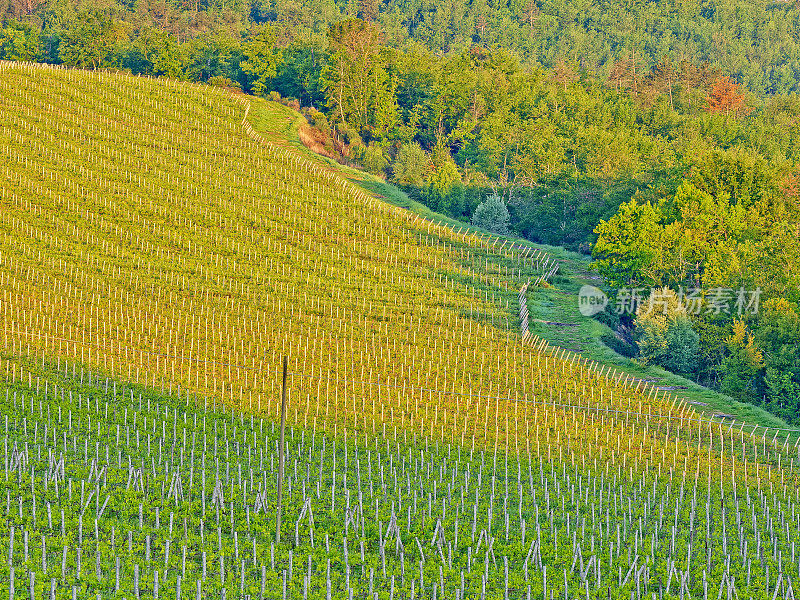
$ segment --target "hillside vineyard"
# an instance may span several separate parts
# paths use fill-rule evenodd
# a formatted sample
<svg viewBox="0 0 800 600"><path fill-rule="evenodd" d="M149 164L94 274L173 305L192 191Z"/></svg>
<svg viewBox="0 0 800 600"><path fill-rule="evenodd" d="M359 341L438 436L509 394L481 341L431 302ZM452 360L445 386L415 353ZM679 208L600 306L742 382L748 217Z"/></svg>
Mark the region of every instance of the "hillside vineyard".
<svg viewBox="0 0 800 600"><path fill-rule="evenodd" d="M248 123L249 99L216 88L113 74L4 63L0 65L0 294L4 348L0 357L4 478L0 475L0 577L14 598L573 598L792 598L800 570L796 436L707 422L678 399L520 334L520 289L550 269L549 258L540 251L431 223L372 198L338 175L261 138ZM290 356L282 541L274 542L281 359Z"/></svg>

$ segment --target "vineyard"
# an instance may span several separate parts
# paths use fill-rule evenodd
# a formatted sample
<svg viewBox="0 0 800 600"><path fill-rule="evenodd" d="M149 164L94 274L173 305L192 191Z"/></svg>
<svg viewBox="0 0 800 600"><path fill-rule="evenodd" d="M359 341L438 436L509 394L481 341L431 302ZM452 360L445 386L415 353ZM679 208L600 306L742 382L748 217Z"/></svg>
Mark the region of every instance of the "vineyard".
<svg viewBox="0 0 800 600"><path fill-rule="evenodd" d="M793 598L800 571L800 499L797 474L798 438L779 431L705 420L679 398L547 345L526 333L525 290L553 272L553 259L537 249L432 223L376 200L338 175L264 140L248 123L249 98L220 89L123 75L6 63L0 65L0 293L3 339L0 359L4 480L0 497L0 578L13 598L442 598L759 598ZM281 357L289 356L282 527L276 537Z"/></svg>

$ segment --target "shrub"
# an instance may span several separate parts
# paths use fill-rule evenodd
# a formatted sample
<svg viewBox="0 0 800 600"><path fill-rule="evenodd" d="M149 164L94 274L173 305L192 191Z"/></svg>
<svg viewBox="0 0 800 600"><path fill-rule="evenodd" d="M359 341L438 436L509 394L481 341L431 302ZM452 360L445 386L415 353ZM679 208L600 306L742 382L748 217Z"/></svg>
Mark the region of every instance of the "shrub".
<svg viewBox="0 0 800 600"><path fill-rule="evenodd" d="M373 174L378 175L383 174L384 170L388 165L388 161L383 151L378 145L371 144L363 150L360 160L365 170Z"/></svg>
<svg viewBox="0 0 800 600"><path fill-rule="evenodd" d="M424 185L426 178L431 170L431 161L428 155L421 147L418 143L405 143L401 147L392 166L393 173L392 178L395 183L402 186L408 186L420 188Z"/></svg>
<svg viewBox="0 0 800 600"><path fill-rule="evenodd" d="M238 82L224 76L214 76L209 78L207 83L212 86L217 87L226 88L230 88L240 90L241 86Z"/></svg>
<svg viewBox="0 0 800 600"><path fill-rule="evenodd" d="M698 334L694 331L691 321L672 290L665 289L653 291L650 304L643 304L636 313L636 334L641 360L644 364L653 363L673 372L683 374L691 374L697 371L700 347Z"/></svg>
<svg viewBox="0 0 800 600"><path fill-rule="evenodd" d="M429 207L439 212L453 216L460 217L464 210L464 189L458 169L447 148L442 145L438 145L432 150L431 161L433 168L421 193L421 200Z"/></svg>
<svg viewBox="0 0 800 600"><path fill-rule="evenodd" d="M733 334L725 340L728 354L723 361L721 367L722 377L721 390L737 400L755 402L758 398L757 390L755 384L756 377L764 365L763 355L756 345L753 335L747 332L744 322L736 319L733 326Z"/></svg>
<svg viewBox="0 0 800 600"><path fill-rule="evenodd" d="M634 358L637 354L637 349L619 338L611 332L606 332L601 335L601 340L605 345L618 354L627 358Z"/></svg>
<svg viewBox="0 0 800 600"><path fill-rule="evenodd" d="M694 331L691 321L684 316L670 318L666 331L667 353L662 363L663 367L673 372L683 374L690 374L696 372L698 365L699 349L699 335Z"/></svg>
<svg viewBox="0 0 800 600"><path fill-rule="evenodd" d="M490 195L476 208L472 218L472 224L497 234L509 234L510 214L503 200L498 195Z"/></svg>
<svg viewBox="0 0 800 600"><path fill-rule="evenodd" d="M330 135L330 126L327 118L324 113L313 108L309 108L306 112L306 117L309 123L327 137Z"/></svg>

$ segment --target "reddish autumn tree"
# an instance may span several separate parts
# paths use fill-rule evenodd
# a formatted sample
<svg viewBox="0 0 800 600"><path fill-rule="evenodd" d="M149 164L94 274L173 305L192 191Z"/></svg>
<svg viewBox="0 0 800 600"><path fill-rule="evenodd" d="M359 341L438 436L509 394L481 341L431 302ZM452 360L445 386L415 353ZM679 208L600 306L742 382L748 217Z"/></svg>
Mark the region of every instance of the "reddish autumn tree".
<svg viewBox="0 0 800 600"><path fill-rule="evenodd" d="M734 114L738 111L744 108L744 96L739 90L739 86L727 76L722 76L717 78L712 87L711 91L707 97L708 109L711 112L723 112L727 115L733 112Z"/></svg>
<svg viewBox="0 0 800 600"><path fill-rule="evenodd" d="M622 59L615 62L612 66L609 75L608 80L615 86L618 91L629 86L629 82L633 81L633 64L631 60L626 59Z"/></svg>
<svg viewBox="0 0 800 600"><path fill-rule="evenodd" d="M562 60L559 60L556 65L553 74L553 80L563 86L565 93L568 85L577 79L575 72L571 67L571 66Z"/></svg>
<svg viewBox="0 0 800 600"><path fill-rule="evenodd" d="M782 184L781 188L785 195L792 198L797 198L800 194L800 175L790 173L785 178Z"/></svg>
<svg viewBox="0 0 800 600"><path fill-rule="evenodd" d="M786 201L786 206L794 215L795 222L800 221L800 174L789 173L782 182L781 189ZM800 224L797 224L798 229L800 232Z"/></svg>

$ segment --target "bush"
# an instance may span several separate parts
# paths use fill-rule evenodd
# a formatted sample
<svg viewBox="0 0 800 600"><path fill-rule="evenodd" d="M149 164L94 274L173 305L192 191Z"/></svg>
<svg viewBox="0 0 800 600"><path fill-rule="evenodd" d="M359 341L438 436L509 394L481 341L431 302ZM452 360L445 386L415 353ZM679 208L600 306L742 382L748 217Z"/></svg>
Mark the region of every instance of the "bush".
<svg viewBox="0 0 800 600"><path fill-rule="evenodd" d="M733 327L733 334L726 338L725 342L728 353L721 365L722 380L721 385L721 391L740 401L757 402L758 396L756 385L756 378L759 372L764 366L763 355L756 345L753 335L748 332L743 321L735 320Z"/></svg>
<svg viewBox="0 0 800 600"><path fill-rule="evenodd" d="M601 341L609 348L618 354L627 358L634 358L637 354L637 349L629 344L620 339L611 332L606 332L601 335Z"/></svg>
<svg viewBox="0 0 800 600"><path fill-rule="evenodd" d="M697 372L700 347L700 337L694 330L691 321L679 303L678 298L672 290L664 289L653 291L654 296L650 307L643 303L637 312L636 321L636 335L641 360L644 364L653 363L673 372L686 375Z"/></svg>
<svg viewBox="0 0 800 600"><path fill-rule="evenodd" d="M360 160L365 170L376 175L381 175L384 173L384 169L388 166L388 161L381 147L371 144L363 150Z"/></svg>
<svg viewBox="0 0 800 600"><path fill-rule="evenodd" d="M216 87L225 88L230 88L234 89L241 90L241 85L236 81L224 76L213 76L208 79L207 83L212 86Z"/></svg>
<svg viewBox="0 0 800 600"><path fill-rule="evenodd" d="M330 126L327 118L325 114L313 108L309 108L305 114L308 122L327 137L330 135Z"/></svg>
<svg viewBox="0 0 800 600"><path fill-rule="evenodd" d="M0 29L0 59L16 61L33 61L40 57L41 51L38 31L30 24L17 21L13 19L7 22L6 26Z"/></svg>
<svg viewBox="0 0 800 600"><path fill-rule="evenodd" d="M501 234L509 234L510 214L503 200L498 195L491 195L477 207L472 217L472 224L494 233Z"/></svg>
<svg viewBox="0 0 800 600"><path fill-rule="evenodd" d="M451 216L460 217L464 210L464 189L458 169L446 147L440 145L433 148L431 156L431 161L433 168L421 193L421 200L432 209Z"/></svg>
<svg viewBox="0 0 800 600"><path fill-rule="evenodd" d="M401 186L408 186L420 188L424 185L426 178L431 170L431 161L427 154L418 143L405 143L401 147L392 166L392 178L395 183Z"/></svg>
<svg viewBox="0 0 800 600"><path fill-rule="evenodd" d="M356 130L345 123L342 123L337 126L337 130L344 144L355 147L359 146L363 146L363 140ZM357 151L352 155L357 156Z"/></svg>
<svg viewBox="0 0 800 600"><path fill-rule="evenodd" d="M698 367L699 347L699 335L694 331L691 321L686 317L676 317L669 320L666 333L667 347L667 354L662 362L662 366L672 372L682 374L690 374L696 372Z"/></svg>
<svg viewBox="0 0 800 600"><path fill-rule="evenodd" d="M611 302L605 307L605 309L593 315L593 318L611 329L612 331L617 329L621 323L621 315L618 315Z"/></svg>

